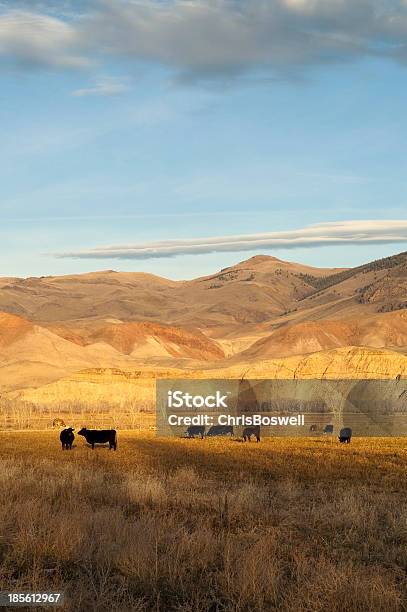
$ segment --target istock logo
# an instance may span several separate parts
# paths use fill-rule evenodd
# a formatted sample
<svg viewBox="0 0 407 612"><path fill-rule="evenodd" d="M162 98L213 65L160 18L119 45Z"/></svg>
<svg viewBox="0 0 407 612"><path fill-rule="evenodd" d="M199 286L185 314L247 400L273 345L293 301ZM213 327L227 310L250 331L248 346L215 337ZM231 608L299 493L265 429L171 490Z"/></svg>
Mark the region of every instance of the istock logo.
<svg viewBox="0 0 407 612"><path fill-rule="evenodd" d="M185 393L179 390L174 391L170 390L168 393L168 408L200 408L204 407L211 408L226 408L228 407L226 403L227 395L223 395L218 391L213 395L201 396L203 395L193 395L189 393Z"/></svg>

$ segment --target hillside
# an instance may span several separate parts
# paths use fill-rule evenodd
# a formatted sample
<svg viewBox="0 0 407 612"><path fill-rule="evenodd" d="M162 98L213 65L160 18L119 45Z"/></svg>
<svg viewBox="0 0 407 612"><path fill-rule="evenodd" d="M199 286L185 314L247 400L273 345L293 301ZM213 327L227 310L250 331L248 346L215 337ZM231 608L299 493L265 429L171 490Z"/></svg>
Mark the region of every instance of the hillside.
<svg viewBox="0 0 407 612"><path fill-rule="evenodd" d="M284 320L300 320L329 319L357 316L363 311L367 313L387 312L404 308L407 304L407 254L404 253L351 269L328 269L311 267L285 261L269 256L256 256L209 276L187 281L173 281L145 273L104 271L86 274L55 277L0 279L0 311L20 315L31 321L43 324L91 319L113 319L128 322L147 321L184 327L189 326L225 333L252 324L259 325L280 317Z"/></svg>
<svg viewBox="0 0 407 612"><path fill-rule="evenodd" d="M119 321L91 321L86 326L64 325L54 325L48 326L53 332L76 344L83 346L90 346L97 343L105 343L124 355L135 357L163 356L168 357L179 357L203 360L216 360L224 357L224 352L215 342L196 329L182 329L172 326L148 322L128 323L123 323Z"/></svg>
<svg viewBox="0 0 407 612"><path fill-rule="evenodd" d="M254 343L240 355L243 357L257 358L274 357L282 357L305 354L350 345L380 348L392 348L398 350L407 350L407 311L403 310L384 314L378 314L360 318L347 318L340 320L311 320L278 327Z"/></svg>
<svg viewBox="0 0 407 612"><path fill-rule="evenodd" d="M16 342L23 339L34 329L34 325L30 322L20 317L6 313L0 312L0 350L4 350L7 347Z"/></svg>
<svg viewBox="0 0 407 612"><path fill-rule="evenodd" d="M112 324L86 328L79 328L75 331L61 327L54 331L32 323L18 316L0 312L0 390L41 385L65 376L69 373L95 367L135 367L141 360L155 365L161 361L165 363L206 362L215 362L225 356L216 343L197 330L183 330L173 327L148 323Z"/></svg>
<svg viewBox="0 0 407 612"><path fill-rule="evenodd" d="M102 402L132 405L138 407L146 405L153 409L156 378L244 378L260 379L264 378L287 379L337 379L341 378L356 379L394 379L398 376L407 377L407 357L398 353L386 350L347 347L328 351L319 352L304 357L300 356L283 359L244 361L232 364L219 364L210 368L192 368L160 367L125 370L108 368L92 369L76 373L59 381L37 388L28 389L12 396L37 404L59 404L65 402L77 402L89 405L96 405Z"/></svg>
<svg viewBox="0 0 407 612"><path fill-rule="evenodd" d="M382 259L357 267L322 277L305 275L304 280L314 287L314 292L307 296L296 305L296 309L303 317L307 313L314 318L319 317L326 318L335 314L333 318L362 313L385 312L407 308L407 251L400 254Z"/></svg>
<svg viewBox="0 0 407 612"><path fill-rule="evenodd" d="M95 367L110 364L125 365L123 360L112 347L101 350L98 345L82 347L68 341L40 326L31 323L17 316L0 313L0 389L44 384L50 380L55 380L72 372L91 366Z"/></svg>
<svg viewBox="0 0 407 612"><path fill-rule="evenodd" d="M299 276L307 274L315 276L331 274L337 270L314 268L282 261L273 257L255 257L213 275L189 281L173 281L142 273L125 273L109 271L81 275L19 279L0 279L0 310L19 315L36 322L45 323L83 319L101 319L112 318L127 321L151 321L175 325L189 325L201 327L225 325L234 326L248 323L264 321L291 308L293 303L315 290Z"/></svg>
<svg viewBox="0 0 407 612"><path fill-rule="evenodd" d="M310 359L313 354L328 355L330 351L354 347L392 350L389 359L398 364L407 348L407 253L401 254L350 269L324 269L288 262L269 256L256 256L211 275L187 281L172 281L146 273L103 271L88 274L34 278L0 278L0 389L17 389L42 386L83 370L114 368L125 371L142 368L179 368L184 372L216 369L220 372L238 371L266 360Z"/></svg>
<svg viewBox="0 0 407 612"><path fill-rule="evenodd" d="M89 318L108 317L122 319L142 319L157 318L157 312L165 300L166 295L176 283L156 276L142 273L121 273L108 270L94 273L56 277L0 279L0 310L23 316L28 319L39 323Z"/></svg>

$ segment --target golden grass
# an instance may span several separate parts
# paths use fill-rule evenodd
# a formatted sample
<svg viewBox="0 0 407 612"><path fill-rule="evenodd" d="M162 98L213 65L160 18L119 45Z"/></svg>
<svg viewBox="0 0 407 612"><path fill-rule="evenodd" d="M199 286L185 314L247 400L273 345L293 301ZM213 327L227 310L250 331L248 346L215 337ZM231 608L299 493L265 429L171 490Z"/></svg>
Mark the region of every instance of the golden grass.
<svg viewBox="0 0 407 612"><path fill-rule="evenodd" d="M77 437L73 451L61 452L57 432L3 432L0 436L0 590L64 590L67 595L66 610L151 610L195 612L271 610L286 611L397 611L406 609L407 525L407 453L404 439L353 439L350 446L319 438L263 440L260 444L245 444L222 439L204 440L166 439L120 430L117 453L100 447L92 451Z"/></svg>

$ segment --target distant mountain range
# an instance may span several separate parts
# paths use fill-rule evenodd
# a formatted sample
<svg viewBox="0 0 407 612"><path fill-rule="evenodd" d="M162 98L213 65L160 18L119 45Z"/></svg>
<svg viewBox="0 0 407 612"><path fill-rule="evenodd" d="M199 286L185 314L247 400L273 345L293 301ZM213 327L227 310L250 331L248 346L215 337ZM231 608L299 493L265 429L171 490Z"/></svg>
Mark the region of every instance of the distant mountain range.
<svg viewBox="0 0 407 612"><path fill-rule="evenodd" d="M244 371L268 360L299 359L317 353L331 354L347 347L374 348L384 351L387 362L393 354L396 374L402 369L407 349L407 252L353 268L332 269L311 267L266 256L256 256L209 276L187 281L173 281L145 273L105 271L79 275L32 278L0 278L0 391L39 387L72 376L75 372L114 368L125 371L166 368L188 371Z"/></svg>

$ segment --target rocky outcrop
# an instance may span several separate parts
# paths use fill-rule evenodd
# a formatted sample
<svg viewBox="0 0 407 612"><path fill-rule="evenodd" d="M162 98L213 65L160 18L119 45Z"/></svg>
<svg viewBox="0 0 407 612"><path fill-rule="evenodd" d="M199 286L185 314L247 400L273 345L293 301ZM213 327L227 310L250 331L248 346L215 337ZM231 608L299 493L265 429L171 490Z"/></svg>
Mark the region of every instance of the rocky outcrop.
<svg viewBox="0 0 407 612"><path fill-rule="evenodd" d="M133 403L135 408L141 405L153 407L155 395L155 382L157 378L228 378L323 379L393 379L399 376L407 378L407 357L392 351L354 347L345 347L336 350L319 352L305 357L298 357L276 360L267 360L234 364L228 367L214 367L210 369L155 368L135 370L105 369L92 369L77 373L59 381L34 389L27 389L12 396L33 403L49 404L77 402L91 406L105 402L118 405Z"/></svg>

